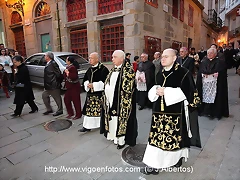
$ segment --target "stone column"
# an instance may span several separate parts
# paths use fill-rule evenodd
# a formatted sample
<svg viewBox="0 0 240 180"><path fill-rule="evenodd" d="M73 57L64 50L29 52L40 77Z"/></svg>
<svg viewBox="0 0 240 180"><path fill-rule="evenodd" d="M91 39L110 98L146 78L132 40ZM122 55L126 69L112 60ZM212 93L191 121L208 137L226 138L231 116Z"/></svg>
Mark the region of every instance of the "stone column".
<svg viewBox="0 0 240 180"><path fill-rule="evenodd" d="M88 23L87 24L87 29L88 47L88 54L93 53L91 52L96 52L101 53L100 42L100 26L98 22L96 21L97 11L98 11L97 0L86 0L86 19Z"/></svg>
<svg viewBox="0 0 240 180"><path fill-rule="evenodd" d="M144 15L143 11L144 1L134 0L125 0L124 3L124 20L123 18L124 30L125 34L124 35L124 50L127 54L127 52L131 53L131 61L133 61L133 57L138 55L139 57L143 51L142 47L144 47L144 41L142 32L143 32Z"/></svg>

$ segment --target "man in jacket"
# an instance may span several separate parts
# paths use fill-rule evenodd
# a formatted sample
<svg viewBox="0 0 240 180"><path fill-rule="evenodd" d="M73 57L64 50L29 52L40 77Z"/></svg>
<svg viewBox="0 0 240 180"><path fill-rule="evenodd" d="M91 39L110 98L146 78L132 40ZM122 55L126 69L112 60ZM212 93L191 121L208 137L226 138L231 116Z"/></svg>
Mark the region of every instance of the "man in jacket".
<svg viewBox="0 0 240 180"><path fill-rule="evenodd" d="M50 104L50 95L52 96L56 103L58 107L57 111L53 115L53 116L57 116L63 114L62 100L60 95L61 83L62 75L58 65L54 60L54 56L52 52L46 52L45 57L45 59L47 63L44 70L44 88L45 90L42 95L42 98L47 110L47 111L42 114L47 115L53 112L52 108Z"/></svg>

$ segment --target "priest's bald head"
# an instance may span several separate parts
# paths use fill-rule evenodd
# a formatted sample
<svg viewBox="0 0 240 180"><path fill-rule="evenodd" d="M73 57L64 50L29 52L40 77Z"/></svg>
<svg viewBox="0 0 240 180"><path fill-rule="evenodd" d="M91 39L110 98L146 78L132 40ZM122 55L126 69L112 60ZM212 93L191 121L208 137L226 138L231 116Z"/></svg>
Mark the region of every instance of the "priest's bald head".
<svg viewBox="0 0 240 180"><path fill-rule="evenodd" d="M89 57L89 62L92 66L96 66L94 65L98 64L99 60L99 56L97 52L94 52L90 54Z"/></svg>
<svg viewBox="0 0 240 180"><path fill-rule="evenodd" d="M161 63L162 66L166 68L168 68L172 66L176 60L177 59L176 52L174 49L168 48L169 49L165 49L162 54Z"/></svg>
<svg viewBox="0 0 240 180"><path fill-rule="evenodd" d="M112 60L114 65L117 66L121 66L119 65L123 64L125 57L125 53L121 50L115 50L112 55Z"/></svg>

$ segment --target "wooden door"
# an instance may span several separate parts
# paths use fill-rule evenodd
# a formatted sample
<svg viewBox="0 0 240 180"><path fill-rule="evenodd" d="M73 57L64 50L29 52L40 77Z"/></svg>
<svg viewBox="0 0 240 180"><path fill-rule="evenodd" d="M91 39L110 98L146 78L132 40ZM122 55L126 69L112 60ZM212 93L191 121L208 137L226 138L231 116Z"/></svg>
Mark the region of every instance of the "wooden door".
<svg viewBox="0 0 240 180"><path fill-rule="evenodd" d="M23 27L18 27L13 29L15 41L16 49L19 53L21 56L26 57L26 53L25 42L24 36Z"/></svg>

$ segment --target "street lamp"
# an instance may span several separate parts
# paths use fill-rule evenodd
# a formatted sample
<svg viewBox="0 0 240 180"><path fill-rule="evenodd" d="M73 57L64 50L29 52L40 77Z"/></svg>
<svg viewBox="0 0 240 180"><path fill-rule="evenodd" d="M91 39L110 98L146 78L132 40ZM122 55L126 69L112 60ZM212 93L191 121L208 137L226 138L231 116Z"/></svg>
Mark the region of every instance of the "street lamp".
<svg viewBox="0 0 240 180"><path fill-rule="evenodd" d="M12 8L16 10L21 12L24 17L24 13L23 6L25 5L24 0L18 0L16 3L12 4L8 4L8 0L5 0L6 5L8 8Z"/></svg>

